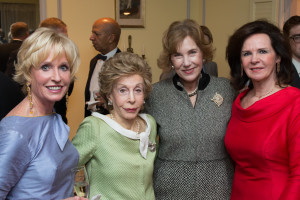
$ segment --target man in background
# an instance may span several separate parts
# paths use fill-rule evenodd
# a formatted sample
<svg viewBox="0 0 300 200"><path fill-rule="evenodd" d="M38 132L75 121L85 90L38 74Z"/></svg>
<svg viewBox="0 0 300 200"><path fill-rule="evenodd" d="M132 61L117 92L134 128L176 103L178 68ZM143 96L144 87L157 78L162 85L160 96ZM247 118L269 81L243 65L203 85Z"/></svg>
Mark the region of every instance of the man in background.
<svg viewBox="0 0 300 200"><path fill-rule="evenodd" d="M292 52L292 61L295 68L294 73L294 80L291 85L300 89L300 42L300 16L292 16L286 21L283 27L283 33L285 37L289 42Z"/></svg>
<svg viewBox="0 0 300 200"><path fill-rule="evenodd" d="M22 93L20 88L18 84L17 83L6 76L1 72L0 73L0 97L1 95L0 102L0 120L6 116L11 110L23 100L24 96L24 94Z"/></svg>
<svg viewBox="0 0 300 200"><path fill-rule="evenodd" d="M4 73L6 70L7 62L9 58L11 52L15 50L18 51L18 50L22 43L29 35L29 29L27 24L23 22L15 22L17 23L13 23L10 27L10 32L12 37L12 41L6 44L0 44L0 71Z"/></svg>
<svg viewBox="0 0 300 200"><path fill-rule="evenodd" d="M85 110L85 117L90 116L92 111L98 111L103 114L107 114L107 111L103 107L99 106L95 101L100 101L101 105L101 99L99 95L99 90L98 75L102 66L104 61L115 55L116 53L121 52L117 46L120 38L121 30L120 26L114 19L110 18L100 18L94 22L92 29L92 34L90 38L95 49L100 53L93 58L90 62L90 66L88 78L86 85L85 92L85 103L86 101Z"/></svg>

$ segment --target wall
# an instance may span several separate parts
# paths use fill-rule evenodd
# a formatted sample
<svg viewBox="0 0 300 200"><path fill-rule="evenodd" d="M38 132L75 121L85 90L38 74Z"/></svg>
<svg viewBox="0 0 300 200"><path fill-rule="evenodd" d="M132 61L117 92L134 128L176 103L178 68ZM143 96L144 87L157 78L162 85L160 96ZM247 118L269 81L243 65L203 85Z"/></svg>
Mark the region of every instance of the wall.
<svg viewBox="0 0 300 200"><path fill-rule="evenodd" d="M96 19L103 17L110 17L115 18L114 11L115 1L111 0L62 0L62 19L68 26L69 36L77 45L79 49L81 58L81 65L77 75L78 79L75 84L73 92L69 99L68 108L68 114L69 124L71 129L70 138L74 136L79 125L83 119L84 113L84 91L89 68L90 59L97 54L89 40L91 32L92 25ZM132 35L132 47L135 53L141 54L143 44L145 47L145 52L147 61L152 68L153 76L153 82L157 82L161 71L156 65L156 61L162 49L161 44L162 33L167 29L170 23L176 20L181 20L186 18L187 14L187 1L183 0L146 0L146 11L145 28L122 28L122 32L119 47L122 51L128 47L127 39L129 34ZM205 15L205 23L211 30L214 36L214 43L216 47L216 51L215 60L219 66L220 76L225 77L229 77L229 69L225 59L225 50L228 38L233 32L237 28L242 24L248 21L249 15L249 0L206 0ZM202 25L203 5L203 0L190 0L190 17L195 20ZM57 1L51 0L47 0L47 17L57 17Z"/></svg>
<svg viewBox="0 0 300 200"><path fill-rule="evenodd" d="M214 45L216 49L214 60L218 65L219 74L220 76L229 78L229 72L230 74L229 66L225 59L225 52L228 40L230 36L238 28L243 24L249 21L250 15L250 10L249 8L250 4L250 0L226 0L225 4L223 0L206 0L206 10L205 23L207 27L211 30L214 38Z"/></svg>

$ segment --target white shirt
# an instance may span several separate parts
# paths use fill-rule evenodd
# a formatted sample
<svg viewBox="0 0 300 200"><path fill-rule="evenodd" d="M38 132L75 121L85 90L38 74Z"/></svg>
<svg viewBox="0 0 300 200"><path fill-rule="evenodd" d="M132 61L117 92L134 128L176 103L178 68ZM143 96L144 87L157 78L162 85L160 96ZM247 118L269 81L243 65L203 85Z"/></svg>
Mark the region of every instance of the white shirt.
<svg viewBox="0 0 300 200"><path fill-rule="evenodd" d="M95 101L94 93L98 93L100 89L99 80L98 81L99 74L101 70L101 68L104 62L103 60L99 59L97 62L91 78L89 90L90 92L90 100L87 102L86 103L88 104L88 108L87 109L92 111L96 111L96 103L99 101ZM105 56L107 57L106 61L107 60L116 54L117 50L117 46L115 49L104 55Z"/></svg>
<svg viewBox="0 0 300 200"><path fill-rule="evenodd" d="M292 62L294 65L296 69L299 76L300 76L300 64L297 60L296 61L293 57Z"/></svg>

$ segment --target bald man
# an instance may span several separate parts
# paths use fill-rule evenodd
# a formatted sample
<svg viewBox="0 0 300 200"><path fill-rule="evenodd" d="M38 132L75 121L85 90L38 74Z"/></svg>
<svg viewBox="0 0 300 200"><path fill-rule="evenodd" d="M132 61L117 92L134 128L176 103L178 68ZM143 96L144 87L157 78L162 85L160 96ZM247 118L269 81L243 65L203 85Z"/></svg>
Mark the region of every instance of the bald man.
<svg viewBox="0 0 300 200"><path fill-rule="evenodd" d="M121 30L120 26L114 19L110 18L100 18L94 22L92 29L92 33L90 37L94 48L100 53L94 57L90 62L90 68L85 90L85 103L86 101L85 110L85 117L90 116L92 111L98 111L104 114L108 112L101 107L97 108L96 104L92 104L97 99L98 92L99 90L98 75L102 66L104 61L115 55L117 53L121 52L117 46L120 38Z"/></svg>

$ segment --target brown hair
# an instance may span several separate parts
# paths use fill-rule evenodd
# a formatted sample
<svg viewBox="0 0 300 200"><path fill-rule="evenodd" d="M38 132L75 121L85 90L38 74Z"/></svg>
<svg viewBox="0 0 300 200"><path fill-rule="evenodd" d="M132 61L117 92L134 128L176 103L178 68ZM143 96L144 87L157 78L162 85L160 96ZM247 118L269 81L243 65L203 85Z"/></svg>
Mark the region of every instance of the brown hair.
<svg viewBox="0 0 300 200"><path fill-rule="evenodd" d="M165 32L162 39L163 50L157 61L158 67L162 69L165 73L166 72L170 71L172 66L171 59L170 59L172 54L176 53L178 48L186 37L189 36L191 37L203 53L203 58L207 61L211 61L213 57L214 50L212 44L205 44L204 36L199 25L195 21L190 19L185 19L187 20L173 22Z"/></svg>

